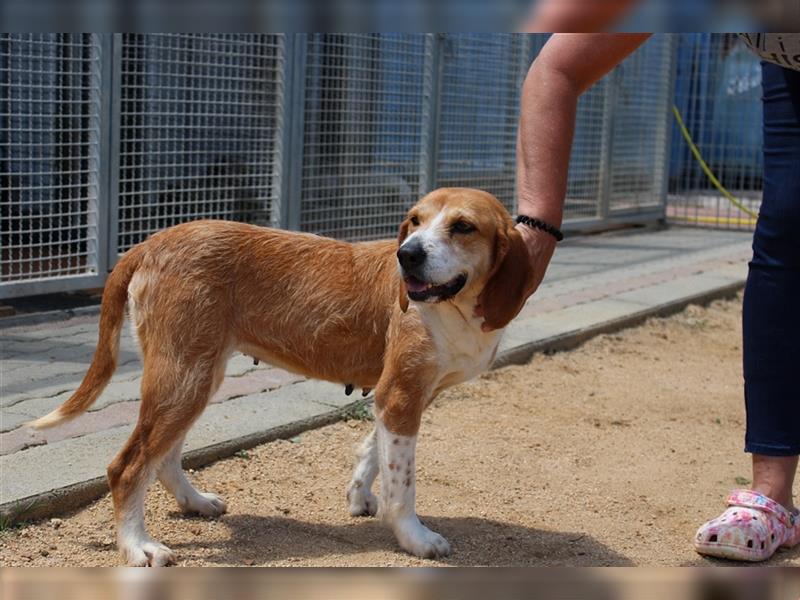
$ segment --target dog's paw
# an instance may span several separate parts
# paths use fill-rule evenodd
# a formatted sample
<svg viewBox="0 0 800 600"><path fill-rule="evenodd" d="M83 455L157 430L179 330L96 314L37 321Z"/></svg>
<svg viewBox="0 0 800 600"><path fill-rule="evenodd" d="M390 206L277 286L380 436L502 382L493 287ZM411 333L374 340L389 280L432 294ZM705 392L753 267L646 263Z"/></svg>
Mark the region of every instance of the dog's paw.
<svg viewBox="0 0 800 600"><path fill-rule="evenodd" d="M188 514L198 514L208 517L217 517L227 512L227 507L225 501L218 496L212 493L208 493L198 492L197 495L193 495L184 502L181 507L184 512Z"/></svg>
<svg viewBox="0 0 800 600"><path fill-rule="evenodd" d="M451 553L450 545L444 537L422 525L416 516L395 524L394 530L400 546L406 551L418 557L432 559L446 556Z"/></svg>
<svg viewBox="0 0 800 600"><path fill-rule="evenodd" d="M378 509L378 499L370 490L366 490L355 486L351 486L346 495L349 507L349 514L354 517L365 516L375 516Z"/></svg>
<svg viewBox="0 0 800 600"><path fill-rule="evenodd" d="M172 550L166 546L157 542L152 540L130 545L121 550L128 566L143 567L159 567L172 565L176 563L176 557Z"/></svg>

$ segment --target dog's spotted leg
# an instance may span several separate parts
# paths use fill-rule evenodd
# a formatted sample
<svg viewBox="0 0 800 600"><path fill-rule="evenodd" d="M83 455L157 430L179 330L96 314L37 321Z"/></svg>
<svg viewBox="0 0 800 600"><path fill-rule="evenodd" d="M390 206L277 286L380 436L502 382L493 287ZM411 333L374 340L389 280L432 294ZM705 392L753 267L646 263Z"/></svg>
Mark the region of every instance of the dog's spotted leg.
<svg viewBox="0 0 800 600"><path fill-rule="evenodd" d="M448 555L451 547L445 538L427 528L420 522L415 510L415 450L417 435L407 436L395 434L389 431L382 422L378 421L376 426L378 451L381 475L381 490L379 515L393 530L401 547L410 553L423 558L434 558Z"/></svg>
<svg viewBox="0 0 800 600"><path fill-rule="evenodd" d="M377 513L378 503L376 496L372 493L371 489L378 472L378 459L376 443L376 432L374 428L363 441L356 454L358 461L347 489L346 495L349 507L349 511L352 516L373 516Z"/></svg>
<svg viewBox="0 0 800 600"><path fill-rule="evenodd" d="M194 513L209 517L216 517L225 513L227 509L226 504L223 499L212 493L204 493L197 490L188 480L182 468L181 461L181 453L183 445L182 437L167 454L158 469L158 479L175 498L179 506L184 513Z"/></svg>

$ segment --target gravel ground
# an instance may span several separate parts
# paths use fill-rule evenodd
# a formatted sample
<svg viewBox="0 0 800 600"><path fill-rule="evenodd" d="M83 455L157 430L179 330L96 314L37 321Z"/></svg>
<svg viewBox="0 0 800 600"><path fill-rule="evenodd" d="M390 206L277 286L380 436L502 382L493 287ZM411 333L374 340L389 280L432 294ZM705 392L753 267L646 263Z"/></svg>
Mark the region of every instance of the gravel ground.
<svg viewBox="0 0 800 600"><path fill-rule="evenodd" d="M731 564L703 559L693 552L691 542L697 526L723 509L724 495L750 478L749 458L742 452L744 421L741 377L740 300L690 308L673 318L651 320L641 327L593 339L575 351L536 356L529 365L504 368L445 392L425 415L418 448L418 510L424 522L450 540L454 555L439 561L423 561L400 552L391 534L373 519L348 517L344 496L356 446L372 424L355 420L308 432L294 439L266 444L189 475L200 489L223 495L230 512L218 520L182 516L158 483L153 485L147 501L147 524L152 535L176 551L181 565L308 565L323 566L538 565L674 565ZM65 518L9 529L0 534L0 564L39 566L118 565L110 499L106 497ZM779 552L769 565L800 565L800 549Z"/></svg>

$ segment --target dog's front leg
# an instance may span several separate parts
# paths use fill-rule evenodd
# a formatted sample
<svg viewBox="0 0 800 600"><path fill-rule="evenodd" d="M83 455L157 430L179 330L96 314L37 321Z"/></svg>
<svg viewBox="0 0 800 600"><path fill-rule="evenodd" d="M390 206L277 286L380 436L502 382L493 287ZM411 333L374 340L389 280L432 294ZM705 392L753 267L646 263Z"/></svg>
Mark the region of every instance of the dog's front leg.
<svg viewBox="0 0 800 600"><path fill-rule="evenodd" d="M445 538L427 528L420 522L415 509L415 450L417 435L404 435L392 431L392 420L380 418L377 422L376 430L381 479L381 487L379 515L392 529L401 547L409 553L425 558L434 558L449 555L450 545ZM383 415L388 416L385 410Z"/></svg>
<svg viewBox="0 0 800 600"><path fill-rule="evenodd" d="M379 469L376 442L376 431L374 428L363 441L357 453L358 461L349 484L346 495L351 516L374 516L377 511L377 499L372 492L372 486Z"/></svg>

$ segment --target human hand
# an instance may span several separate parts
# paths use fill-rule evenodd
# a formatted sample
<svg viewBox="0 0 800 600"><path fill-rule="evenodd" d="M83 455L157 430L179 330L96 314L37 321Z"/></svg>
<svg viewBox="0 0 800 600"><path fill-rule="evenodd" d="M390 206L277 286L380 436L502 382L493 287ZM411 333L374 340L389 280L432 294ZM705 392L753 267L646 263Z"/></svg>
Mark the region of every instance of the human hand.
<svg viewBox="0 0 800 600"><path fill-rule="evenodd" d="M550 234L538 229L534 229L524 224L519 224L515 227L520 234L527 249L532 269L532 273L528 283L528 287L527 296L529 297L535 293L543 279L550 262L556 246L556 239Z"/></svg>
<svg viewBox="0 0 800 600"><path fill-rule="evenodd" d="M520 224L516 226L515 236L518 241L512 261L517 268L512 281L520 284L513 293L509 292L513 298L513 312L505 322L516 316L524 305L526 300L534 293L539 286L544 276L555 248L556 242L555 238L549 233ZM474 314L479 317L486 316L483 305L486 288L478 301ZM494 330L497 326L485 322L480 326L483 331L488 332Z"/></svg>

